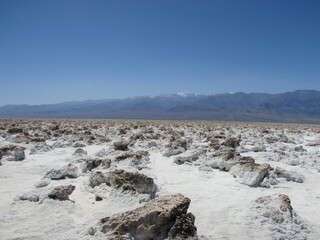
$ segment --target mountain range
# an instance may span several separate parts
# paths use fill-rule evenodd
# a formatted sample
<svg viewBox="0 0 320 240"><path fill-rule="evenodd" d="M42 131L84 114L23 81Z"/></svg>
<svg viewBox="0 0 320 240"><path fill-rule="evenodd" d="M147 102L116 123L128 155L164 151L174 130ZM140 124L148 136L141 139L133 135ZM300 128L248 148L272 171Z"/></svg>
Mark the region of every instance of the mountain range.
<svg viewBox="0 0 320 240"><path fill-rule="evenodd" d="M245 93L241 92L212 95L203 95L188 93L165 94L153 97L147 96L122 99L92 100L73 102L66 102L57 104L35 105L6 105L0 107L0 117L5 118L15 117L24 118L102 118L125 119L148 119L171 120L206 120L229 121L281 122L292 123L320 123L320 91L312 90L298 90L293 92L287 92L278 94L256 93Z"/></svg>

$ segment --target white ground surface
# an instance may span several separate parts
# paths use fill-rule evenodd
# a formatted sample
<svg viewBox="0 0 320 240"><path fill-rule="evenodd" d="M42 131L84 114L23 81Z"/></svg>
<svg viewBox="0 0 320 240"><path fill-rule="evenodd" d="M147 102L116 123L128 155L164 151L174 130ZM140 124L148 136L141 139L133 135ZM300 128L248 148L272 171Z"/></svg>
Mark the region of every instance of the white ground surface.
<svg viewBox="0 0 320 240"><path fill-rule="evenodd" d="M277 161L269 161L277 145L267 147L267 152L245 152L241 155L249 155L254 157L258 163L268 163L272 166L278 166L304 175L305 179L304 183L284 182L270 188L254 188L238 183L230 173L212 169L201 169L201 159L191 164L176 165L173 161L173 157L163 157L161 150L155 148L147 149L150 154L150 162L141 172L153 178L159 189L158 195L181 193L191 199L190 211L195 215L199 236L204 236L208 239L277 239L278 235L269 230L269 226L261 226L260 221L255 221L257 217L252 204L258 197L276 194L286 194L290 197L292 206L296 212L310 228L310 233L305 239L320 239L320 215L318 211L320 204L320 192L319 153L319 147L310 147L306 146L308 142L319 139L319 135L308 132L304 134L294 135L297 145L303 145L307 150L307 154L299 156L298 160L304 163L297 166L288 165L285 160ZM76 164L80 162L73 154L76 149L72 147L58 148L48 152L29 155L30 145L19 144L26 146L26 159L20 162L4 161L0 169L0 240L36 239L103 239L103 236L92 236L88 235L88 229L96 224L100 218L123 212L140 206L140 196L113 191L107 186L92 190L88 185L88 174L82 174L79 178L53 181L47 187L37 189L34 185L39 182L48 170L64 166L71 162ZM45 198L41 203L15 200L17 196L30 191L37 191L45 194L51 187L66 184L72 184L77 187L70 197L71 201L57 201ZM83 147L91 157L103 148L111 149L111 142ZM133 167L119 164L111 168L121 168L126 170L133 171ZM95 191L101 193L105 198L100 202L95 201ZM255 141L244 142L242 147L249 149L251 144L256 145ZM284 150L290 159L290 144L283 144L288 148ZM7 145L5 139L1 138L0 145ZM301 235L297 234L295 239L300 239Z"/></svg>

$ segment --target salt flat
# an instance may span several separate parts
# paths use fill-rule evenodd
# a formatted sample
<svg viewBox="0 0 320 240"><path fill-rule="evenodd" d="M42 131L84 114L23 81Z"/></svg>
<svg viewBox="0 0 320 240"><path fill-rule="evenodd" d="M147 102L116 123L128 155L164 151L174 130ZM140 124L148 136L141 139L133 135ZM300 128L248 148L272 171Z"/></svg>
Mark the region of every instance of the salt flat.
<svg viewBox="0 0 320 240"><path fill-rule="evenodd" d="M0 170L0 239L163 239L167 238L184 239L320 239L320 217L317 213L320 196L320 127L316 125L302 125L255 123L200 122L178 121L96 120L29 119L0 119L0 147L2 156ZM136 210L165 196L172 196L179 193L192 201L187 211L194 215L197 232L186 235L187 230L174 236L172 230L179 219L185 218L185 212L179 212L171 222L166 222L161 236L150 224L152 220L141 217L138 224L131 219L126 224L145 228L139 232L128 228L125 233L118 227L102 225L101 219L108 217L112 219L131 210ZM75 186L70 195L62 191L61 186ZM192 224L190 218L181 225L190 230ZM60 192L57 196L52 193L57 186Z"/></svg>

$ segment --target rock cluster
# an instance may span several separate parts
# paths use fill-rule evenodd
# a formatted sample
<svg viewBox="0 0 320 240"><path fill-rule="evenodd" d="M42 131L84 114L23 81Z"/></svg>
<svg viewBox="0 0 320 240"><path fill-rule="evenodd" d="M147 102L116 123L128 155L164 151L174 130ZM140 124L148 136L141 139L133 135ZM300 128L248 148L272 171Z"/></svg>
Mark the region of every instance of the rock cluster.
<svg viewBox="0 0 320 240"><path fill-rule="evenodd" d="M18 197L18 199L23 201L38 202L39 200L39 196L36 194L30 193L26 193Z"/></svg>
<svg viewBox="0 0 320 240"><path fill-rule="evenodd" d="M197 190L197 186L178 186L186 183L183 178L191 181L201 175L201 180L217 180L217 184L221 184L220 178L224 173L217 173L213 168L230 173L239 182L251 187L263 187L268 188L280 183L291 189L292 185L284 185L285 181L302 183L305 177L298 172L305 173L309 182L313 182L316 170L320 171L319 150L319 127L301 126L269 124L264 125L249 123L232 123L155 121L111 120L47 120L1 119L0 124L0 160L20 161L25 159L25 149L30 150L30 161L8 164L9 169L26 166L30 173L41 174L50 169L43 178L34 185L34 189L15 198L13 210L21 209L25 206L38 207L34 202L39 202L43 208L49 206L63 211L79 209L87 201L83 201L82 196L90 200L90 206L85 206L86 211L94 217L96 210L106 209L105 218L101 219L97 227L89 231L97 239L123 239L152 240L197 238L194 215L186 212L191 200L180 194L158 197L165 193L174 191L173 185L185 192ZM255 234L249 228L266 227L272 231L261 230L271 239L308 239L308 224L302 221L292 207L288 196L279 194L272 196L264 196L249 204L247 208L234 218L245 225L243 232L249 231L248 235ZM231 183L223 181L219 195L226 193L225 187L232 191L252 191L254 196L259 193L277 192L281 188L269 189L230 188L224 184ZM213 228L220 223L210 219L208 222L219 236L203 239L226 238L234 235L220 231ZM233 214L234 207L222 210L218 201L215 210L220 207L221 215L214 214L213 219ZM76 182L80 193L71 198L80 205L60 201L67 200L76 188L70 184ZM258 164L252 156L257 156L260 162L276 161L285 168L272 167L268 164ZM199 196L194 209L207 211L207 200L203 206ZM316 194L310 192L310 203L304 205L306 209L316 201ZM76 230L78 235L70 238L84 239L92 236L82 236L83 232ZM155 176L161 186L158 190L153 179L144 174ZM200 220L202 227L206 222L208 214L198 214L204 218ZM47 165L58 166L62 163L67 165L56 169L47 168ZM199 188L199 194L206 197L207 191ZM22 170L17 172L17 177L21 177L26 172ZM169 170L165 174L154 168L158 166L163 171ZM172 177L171 171L179 171L177 176ZM161 158L159 152L172 159ZM5 176L10 177L15 174L4 172ZM233 206L238 210L246 205ZM116 207L107 207L116 201ZM142 206L127 212L133 206ZM51 158L57 154L57 162ZM190 180L188 174L196 174ZM296 197L298 192L289 191ZM176 166L184 163L191 166ZM54 187L59 179L60 186ZM218 196L210 194L210 199ZM81 228L83 223L74 226ZM81 173L78 180L65 178L77 178ZM50 234L49 238L58 238ZM110 212L119 214L111 216ZM296 171L288 171L287 167ZM303 204L301 198L298 204ZM20 238L16 235L10 238ZM55 152L43 154L54 150ZM194 197L197 193L189 195ZM298 166L293 167L285 164Z"/></svg>
<svg viewBox="0 0 320 240"><path fill-rule="evenodd" d="M260 185L260 184L267 175L270 168L270 164L259 164L255 163L254 159L250 157L242 156L233 149L228 148L223 151L217 153L210 158L206 164L207 165L213 168L217 168L224 171L229 171L239 182L249 186L255 187Z"/></svg>

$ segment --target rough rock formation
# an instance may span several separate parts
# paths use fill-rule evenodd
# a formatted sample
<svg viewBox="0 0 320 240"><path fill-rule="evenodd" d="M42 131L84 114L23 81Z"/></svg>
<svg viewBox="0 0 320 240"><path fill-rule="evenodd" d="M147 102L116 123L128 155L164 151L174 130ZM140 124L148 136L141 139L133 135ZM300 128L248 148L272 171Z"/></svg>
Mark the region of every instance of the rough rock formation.
<svg viewBox="0 0 320 240"><path fill-rule="evenodd" d="M116 161L120 161L131 158L132 159L140 160L145 157L148 157L149 156L149 152L147 151L139 151L135 152L131 151L132 152L127 152L120 155L115 158Z"/></svg>
<svg viewBox="0 0 320 240"><path fill-rule="evenodd" d="M210 137L209 145L210 147L216 150L220 148L220 144L218 139L214 137L212 137L211 139Z"/></svg>
<svg viewBox="0 0 320 240"><path fill-rule="evenodd" d="M2 158L8 161L20 161L25 159L25 155L24 151L26 148L21 146L13 145L9 145L1 147L0 148L0 159Z"/></svg>
<svg viewBox="0 0 320 240"><path fill-rule="evenodd" d="M264 217L272 219L272 221L276 222L281 223L286 219L286 220L291 221L292 220L293 208L292 208L290 199L287 195L281 194L277 195L258 198L256 201L259 205L263 205L269 211L265 211L263 215Z"/></svg>
<svg viewBox="0 0 320 240"><path fill-rule="evenodd" d="M90 186L93 187L97 186L103 183L118 189L127 190L135 192L153 195L156 191L157 188L152 178L146 176L140 173L136 172L127 172L123 170L117 170L105 173L97 172L92 173L89 180L90 182Z"/></svg>
<svg viewBox="0 0 320 240"><path fill-rule="evenodd" d="M108 153L105 148L102 148L100 151L95 154L95 156L99 157L103 157L102 158L107 156L108 154Z"/></svg>
<svg viewBox="0 0 320 240"><path fill-rule="evenodd" d="M268 174L260 185L260 186L269 188L271 185L275 185L278 184L280 179L285 179L286 181L290 181L299 183L303 183L305 178L304 177L304 176L298 173L290 171L288 171L284 169L279 167L275 167L274 169L271 168L268 173Z"/></svg>
<svg viewBox="0 0 320 240"><path fill-rule="evenodd" d="M269 164L256 164L253 158L245 156L241 156L238 152L237 154L233 149L227 149L213 156L213 158L208 160L207 166L209 166L213 168L217 168L221 170L228 171L241 183L250 186L255 187L259 185L267 175L270 168Z"/></svg>
<svg viewBox="0 0 320 240"><path fill-rule="evenodd" d="M50 184L50 180L48 179L43 179L41 180L34 185L36 188L40 188L48 186Z"/></svg>
<svg viewBox="0 0 320 240"><path fill-rule="evenodd" d="M107 217L100 220L100 230L110 236L118 236L125 235L141 240L162 240L169 237L172 239L185 239L196 236L197 229L194 224L195 217L191 213L187 213L188 208L191 200L180 194L175 195L167 196L162 196L147 203L143 206L131 211L123 213L122 215L113 217Z"/></svg>
<svg viewBox="0 0 320 240"><path fill-rule="evenodd" d="M186 214L182 214L181 216L177 216L176 220L174 224L170 230L168 235L169 239L187 239L196 235L197 229L195 225L195 217L192 213L188 213Z"/></svg>
<svg viewBox="0 0 320 240"><path fill-rule="evenodd" d="M254 146L250 148L250 151L257 152L265 152L266 150L266 146L262 145L257 145L259 146Z"/></svg>
<svg viewBox="0 0 320 240"><path fill-rule="evenodd" d="M29 140L25 135L21 134L16 134L14 135L10 135L6 138L6 142L7 141L11 143L25 143L29 142Z"/></svg>
<svg viewBox="0 0 320 240"><path fill-rule="evenodd" d="M260 221L259 227L267 227L271 231L273 235L273 239L310 239L307 237L310 232L308 225L304 223L292 208L290 199L287 195L281 194L277 194L272 196L267 196L258 198L255 202L255 207L253 208L254 214L254 219Z"/></svg>
<svg viewBox="0 0 320 240"><path fill-rule="evenodd" d="M79 148L77 149L76 150L73 155L82 156L89 154L86 152L88 151L83 150L85 149Z"/></svg>
<svg viewBox="0 0 320 240"><path fill-rule="evenodd" d="M173 139L168 145L167 143L166 148L163 155L167 157L174 156L172 155L177 155L184 152L185 151L191 146L193 140L191 138L187 138L185 139L177 139L179 140Z"/></svg>
<svg viewBox="0 0 320 240"><path fill-rule="evenodd" d="M181 147L177 147L179 148L169 148L165 149L165 152L164 150L163 156L168 157L180 154L186 151L185 150L185 149Z"/></svg>
<svg viewBox="0 0 320 240"><path fill-rule="evenodd" d="M291 181L299 183L303 183L304 179L304 176L298 173L290 171L288 171L284 169L279 167L276 167L268 174L272 176L273 175L278 178L283 178L287 180L287 181Z"/></svg>
<svg viewBox="0 0 320 240"><path fill-rule="evenodd" d="M257 186L261 183L268 173L269 168L270 170L270 165L268 164L262 164L262 165L254 163L247 163L243 164L237 164L231 167L230 171L229 171L233 176L237 178L237 181L246 185L253 187Z"/></svg>
<svg viewBox="0 0 320 240"><path fill-rule="evenodd" d="M62 168L58 169L52 169L45 174L44 178L49 178L53 180L57 180L67 178L77 178L79 174L79 168L75 165L70 163L66 166Z"/></svg>
<svg viewBox="0 0 320 240"><path fill-rule="evenodd" d="M192 162L198 159L201 153L200 151L190 151L192 152L186 151L188 152L185 152L174 158L174 163L181 164L185 163L186 162Z"/></svg>
<svg viewBox="0 0 320 240"><path fill-rule="evenodd" d="M47 145L46 143L41 143L43 144L37 144L32 148L30 150L30 155L40 153L48 152L52 150L53 149L52 147Z"/></svg>
<svg viewBox="0 0 320 240"><path fill-rule="evenodd" d="M23 131L23 129L21 128L14 127L9 129L8 128L7 133L12 134L22 133Z"/></svg>
<svg viewBox="0 0 320 240"><path fill-rule="evenodd" d="M217 168L224 171L229 171L231 168L233 166L240 163L242 164L249 163L253 163L255 162L253 158L249 157L242 156L238 153L233 150L235 149L226 149L224 150L216 153L209 159L208 160L206 164L212 167L213 168Z"/></svg>
<svg viewBox="0 0 320 240"><path fill-rule="evenodd" d="M229 138L227 139L221 144L227 147L234 148L238 147L240 145L240 141L238 139L234 138Z"/></svg>
<svg viewBox="0 0 320 240"><path fill-rule="evenodd" d="M170 143L171 147L171 148L175 148L180 147L184 148L184 150L190 149L189 148L191 145L193 141L193 139L191 138L186 138L184 139L179 139L175 141Z"/></svg>
<svg viewBox="0 0 320 240"><path fill-rule="evenodd" d="M113 143L114 149L117 150L124 151L128 150L128 147L129 143L125 141L117 141Z"/></svg>
<svg viewBox="0 0 320 240"><path fill-rule="evenodd" d="M72 145L74 148L82 148L86 146L84 143L80 142L77 142Z"/></svg>
<svg viewBox="0 0 320 240"><path fill-rule="evenodd" d="M126 152L122 154L115 157L115 161L117 161L117 162L126 160L129 161L129 165L138 169L139 170L140 170L146 167L146 166L150 161L149 156L149 152L147 151L139 151L135 152L131 151L132 152Z"/></svg>
<svg viewBox="0 0 320 240"><path fill-rule="evenodd" d="M84 161L83 172L89 172L96 168L98 168L100 165L103 168L109 168L111 165L111 160L109 159L88 159Z"/></svg>
<svg viewBox="0 0 320 240"><path fill-rule="evenodd" d="M75 188L76 187L72 185L68 185L66 186L58 186L51 190L51 191L48 195L48 197L53 199L56 200L67 200L69 199L69 195L71 195Z"/></svg>

